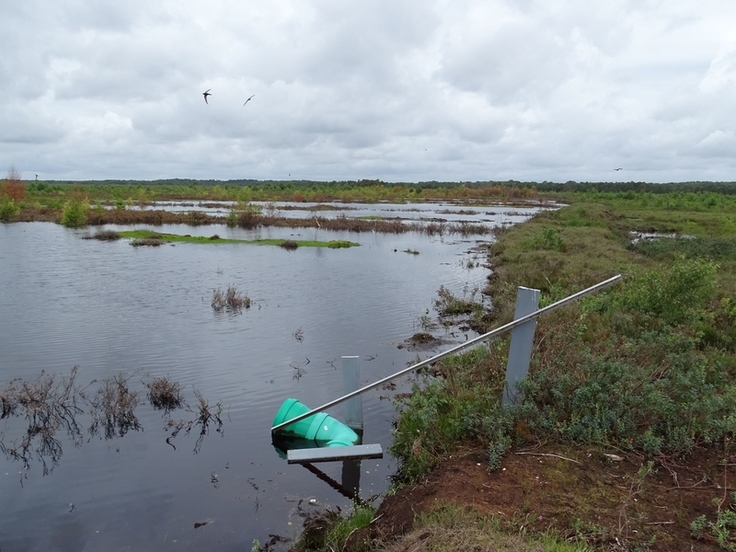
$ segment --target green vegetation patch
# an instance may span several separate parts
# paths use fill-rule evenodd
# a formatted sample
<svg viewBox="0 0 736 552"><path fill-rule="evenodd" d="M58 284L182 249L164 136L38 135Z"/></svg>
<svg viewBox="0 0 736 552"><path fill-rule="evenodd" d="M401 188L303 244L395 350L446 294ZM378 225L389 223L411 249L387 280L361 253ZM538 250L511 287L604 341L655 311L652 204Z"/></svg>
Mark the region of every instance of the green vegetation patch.
<svg viewBox="0 0 736 552"><path fill-rule="evenodd" d="M216 234L208 237L162 233L150 230L134 230L130 231L118 231L120 237L138 240L157 240L167 243L179 242L190 243L212 243L219 244L234 243L243 244L284 246L285 243L290 244L295 244L299 247L314 247L345 248L361 245L354 242L338 240L327 241L270 239L252 240L248 240L225 238L221 238Z"/></svg>
<svg viewBox="0 0 736 552"><path fill-rule="evenodd" d="M215 235L208 237L200 236L182 235L166 233L162 233L150 230L132 230L130 231L119 231L118 234L123 238L128 238L142 240L159 240L165 242L205 243L249 243L245 240L227 239Z"/></svg>
<svg viewBox="0 0 736 552"><path fill-rule="evenodd" d="M262 239L253 241L241 240L234 240L243 243L249 243L259 245L268 245L285 246L283 244L296 243L298 247L326 247L335 249L359 246L360 244L344 240L332 240L327 242L310 240L294 240L272 239Z"/></svg>
<svg viewBox="0 0 736 552"><path fill-rule="evenodd" d="M470 354L443 360L436 372L402 404L391 452L401 460L401 472L405 480L416 481L465 439L477 442L488 451L488 468L497 470L508 447L533 439L591 446L612 446L653 458L686 458L697 446L716 445L736 432L736 282L733 255L728 255L736 232L706 239L709 218L684 210L667 216L665 196L660 209L639 206L638 223L617 209L620 198L610 204L577 203L557 211L538 214L528 222L501 233L492 248L493 275L487 290L493 297L494 326L511 320L518 285L540 289L542 307L621 272L625 277L619 284L538 319L529 376L520 384L524 402L509 409L499 408L509 342L508 335ZM649 227L654 219L681 232L682 220L695 230L691 239L671 239L632 250L630 233L640 226ZM661 252L642 249L661 247Z"/></svg>
<svg viewBox="0 0 736 552"><path fill-rule="evenodd" d="M714 260L731 259L736 258L736 240L721 238L681 237L659 237L657 238L643 238L632 242L628 247L631 250L653 258L675 258L680 255L690 258L702 258Z"/></svg>
<svg viewBox="0 0 736 552"><path fill-rule="evenodd" d="M367 551L375 549L369 543L357 537L356 533L370 525L374 519L375 511L370 505L356 502L351 513L343 518L338 511L328 509L327 511L307 516L304 525L304 530L300 538L291 549L295 552L305 552L315 550L349 550L355 552Z"/></svg>

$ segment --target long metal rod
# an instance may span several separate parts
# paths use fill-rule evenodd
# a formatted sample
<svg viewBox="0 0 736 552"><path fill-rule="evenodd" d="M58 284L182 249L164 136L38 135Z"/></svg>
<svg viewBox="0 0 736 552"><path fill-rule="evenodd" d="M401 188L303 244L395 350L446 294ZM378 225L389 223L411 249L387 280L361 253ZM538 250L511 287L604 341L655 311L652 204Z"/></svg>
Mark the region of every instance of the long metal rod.
<svg viewBox="0 0 736 552"><path fill-rule="evenodd" d="M519 326L543 314L554 310L585 296L596 292L617 282L622 278L621 273L607 280L585 289L559 301L514 320L487 333L467 341L444 352L427 359L361 388L340 397L325 404L272 427L270 431L274 432L292 423L297 422L314 414L341 403L364 392L382 385L394 379L435 362L443 358L475 344L481 341L494 338Z"/></svg>

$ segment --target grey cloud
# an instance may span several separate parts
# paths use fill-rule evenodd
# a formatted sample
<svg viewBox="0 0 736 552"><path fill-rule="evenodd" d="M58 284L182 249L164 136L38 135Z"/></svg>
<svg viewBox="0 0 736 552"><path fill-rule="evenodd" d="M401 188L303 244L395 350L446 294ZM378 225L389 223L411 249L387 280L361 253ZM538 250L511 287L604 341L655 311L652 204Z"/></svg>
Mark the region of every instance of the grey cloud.
<svg viewBox="0 0 736 552"><path fill-rule="evenodd" d="M0 163L50 178L154 178L174 176L202 178L286 178L289 172L308 178L412 178L418 180L501 178L552 180L609 178L613 166L626 166L626 178L668 181L676 177L730 177L736 164L727 154L736 132L731 116L736 96L736 45L729 39L736 6L724 0L696 6L684 0L592 3L578 0L551 3L538 0L443 0L346 4L338 0L256 2L172 0L112 4L100 1L45 2L29 0L4 5L0 30L0 102ZM209 87L213 93L207 106L200 95Z"/></svg>

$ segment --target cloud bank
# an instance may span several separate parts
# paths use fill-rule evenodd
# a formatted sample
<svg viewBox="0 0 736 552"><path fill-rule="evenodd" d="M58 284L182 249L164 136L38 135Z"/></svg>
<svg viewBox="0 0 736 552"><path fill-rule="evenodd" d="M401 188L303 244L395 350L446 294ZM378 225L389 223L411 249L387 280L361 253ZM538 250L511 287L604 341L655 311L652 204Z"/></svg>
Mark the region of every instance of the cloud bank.
<svg viewBox="0 0 736 552"><path fill-rule="evenodd" d="M388 181L453 180L630 181L736 180L736 2L713 0L696 4L682 0L624 0L543 2L535 0L384 1L349 3L335 0L254 2L173 0L112 3L95 0L1 2L0 48L0 170L14 165L26 178L57 179L251 178L328 180L378 178ZM202 92L212 89L206 105Z"/></svg>

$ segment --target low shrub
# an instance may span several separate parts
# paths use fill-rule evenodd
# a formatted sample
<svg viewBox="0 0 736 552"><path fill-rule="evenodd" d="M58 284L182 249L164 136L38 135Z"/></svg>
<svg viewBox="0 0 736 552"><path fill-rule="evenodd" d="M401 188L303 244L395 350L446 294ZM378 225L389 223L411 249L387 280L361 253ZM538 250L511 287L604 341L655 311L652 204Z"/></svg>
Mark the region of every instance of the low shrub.
<svg viewBox="0 0 736 552"><path fill-rule="evenodd" d="M547 250L565 252L567 248L565 243L562 238L559 231L555 228L543 226L540 234L536 234L527 239L526 244L530 249L541 250Z"/></svg>
<svg viewBox="0 0 736 552"><path fill-rule="evenodd" d="M681 258L670 267L648 271L628 285L617 299L620 308L638 312L648 316L660 318L665 324L680 324L694 321L708 306L708 300L714 295L718 266L711 261L705 260Z"/></svg>
<svg viewBox="0 0 736 552"><path fill-rule="evenodd" d="M0 222L10 222L15 219L20 212L20 207L11 200L5 199L0 201Z"/></svg>
<svg viewBox="0 0 736 552"><path fill-rule="evenodd" d="M726 380L721 368L692 346L671 333L664 332L658 335L650 333L638 339L616 339L615 343L622 350L620 355L606 357L585 353L581 362L573 366L563 362L550 364L542 370L536 370L519 386L525 398L519 414L533 433L555 439L592 444L609 444L625 449L637 449L649 456L665 455L686 456L698 445L717 442L736 430L736 388ZM646 362L646 357L653 348L673 347L659 362ZM655 352L650 358L654 360L659 356Z"/></svg>
<svg viewBox="0 0 736 552"><path fill-rule="evenodd" d="M663 237L654 239L640 239L628 244L627 249L653 258L664 259L674 259L680 256L691 258L709 259L714 261L736 257L736 240L723 238L681 237L672 238Z"/></svg>
<svg viewBox="0 0 736 552"><path fill-rule="evenodd" d="M390 450L401 462L400 479L413 482L435 465L442 455L453 449L460 440L467 439L476 439L490 447L492 443L506 443L505 436L512 432L514 416L511 411L504 411L500 405L504 373L492 368L497 362L496 350L480 347L469 352L444 359L435 366L432 375L425 374L425 385L415 384L411 396L399 398L397 406L400 412Z"/></svg>
<svg viewBox="0 0 736 552"><path fill-rule="evenodd" d="M87 212L89 208L87 200L73 199L66 202L62 210L61 223L64 226L70 228L79 228L87 225Z"/></svg>
<svg viewBox="0 0 736 552"><path fill-rule="evenodd" d="M233 220L237 226L246 229L251 229L260 225L262 221L263 210L260 205L249 203L240 204L235 208L233 209L228 217L228 224L233 226Z"/></svg>
<svg viewBox="0 0 736 552"><path fill-rule="evenodd" d="M731 493L731 503L725 508L718 504L715 521L711 521L704 514L693 520L690 527L692 536L697 539L702 540L714 540L722 549L730 551L736 550L736 546L733 534L736 530L736 493Z"/></svg>

